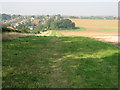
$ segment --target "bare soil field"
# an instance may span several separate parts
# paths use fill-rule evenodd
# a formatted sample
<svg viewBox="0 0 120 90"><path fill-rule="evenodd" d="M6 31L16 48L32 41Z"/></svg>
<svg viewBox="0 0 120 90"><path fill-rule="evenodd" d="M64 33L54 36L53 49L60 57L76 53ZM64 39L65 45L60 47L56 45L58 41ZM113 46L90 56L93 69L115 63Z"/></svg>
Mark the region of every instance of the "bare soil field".
<svg viewBox="0 0 120 90"><path fill-rule="evenodd" d="M118 39L117 38L113 38L119 36L118 33L119 32L115 30L118 30L118 20L92 20L88 19L90 20L86 19L69 19L72 20L74 23L75 21L76 27L83 27L87 29L84 31L75 31L77 32L72 31L64 32L66 31L61 31L62 34L66 36L80 36L89 37L97 39L108 42L117 43L118 43ZM111 29L116 31L104 31L104 29Z"/></svg>

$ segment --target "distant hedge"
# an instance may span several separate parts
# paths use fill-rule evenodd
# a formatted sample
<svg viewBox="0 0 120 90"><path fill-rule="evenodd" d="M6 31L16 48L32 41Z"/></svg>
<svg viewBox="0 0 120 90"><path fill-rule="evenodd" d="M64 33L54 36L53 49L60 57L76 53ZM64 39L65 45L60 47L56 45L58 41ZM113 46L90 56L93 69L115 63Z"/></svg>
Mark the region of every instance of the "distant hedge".
<svg viewBox="0 0 120 90"><path fill-rule="evenodd" d="M75 29L75 23L68 19L55 20L51 18L52 19L49 19L46 23L47 30L48 29L52 29L54 30L59 29L57 30L64 29Z"/></svg>
<svg viewBox="0 0 120 90"><path fill-rule="evenodd" d="M59 21L54 22L54 28L57 29L75 29L75 23L68 19L64 19Z"/></svg>

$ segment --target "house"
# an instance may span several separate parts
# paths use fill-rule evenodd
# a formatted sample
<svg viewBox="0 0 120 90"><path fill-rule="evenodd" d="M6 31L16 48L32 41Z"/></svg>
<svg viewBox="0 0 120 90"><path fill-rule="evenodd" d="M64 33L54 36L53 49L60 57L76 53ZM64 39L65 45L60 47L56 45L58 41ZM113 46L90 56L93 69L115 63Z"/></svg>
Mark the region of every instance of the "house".
<svg viewBox="0 0 120 90"><path fill-rule="evenodd" d="M35 19L32 17L31 16L30 21L33 21Z"/></svg>
<svg viewBox="0 0 120 90"><path fill-rule="evenodd" d="M6 28L13 29L17 29L15 27L9 26Z"/></svg>
<svg viewBox="0 0 120 90"><path fill-rule="evenodd" d="M19 23L16 23L15 26L19 26Z"/></svg>
<svg viewBox="0 0 120 90"><path fill-rule="evenodd" d="M31 30L34 30L34 27L32 26L27 27Z"/></svg>
<svg viewBox="0 0 120 90"><path fill-rule="evenodd" d="M31 22L33 24L38 24L40 21L40 19L37 19Z"/></svg>
<svg viewBox="0 0 120 90"><path fill-rule="evenodd" d="M41 24L46 24L46 22L42 22Z"/></svg>

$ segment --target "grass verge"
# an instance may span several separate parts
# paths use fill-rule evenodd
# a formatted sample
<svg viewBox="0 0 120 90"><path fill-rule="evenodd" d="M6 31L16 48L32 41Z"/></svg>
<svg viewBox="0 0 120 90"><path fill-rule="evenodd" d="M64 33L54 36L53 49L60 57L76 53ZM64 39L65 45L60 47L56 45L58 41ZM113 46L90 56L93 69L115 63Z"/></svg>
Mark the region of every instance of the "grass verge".
<svg viewBox="0 0 120 90"><path fill-rule="evenodd" d="M76 29L64 30L58 30L61 31L85 31L87 29L83 27L80 27L80 29Z"/></svg>

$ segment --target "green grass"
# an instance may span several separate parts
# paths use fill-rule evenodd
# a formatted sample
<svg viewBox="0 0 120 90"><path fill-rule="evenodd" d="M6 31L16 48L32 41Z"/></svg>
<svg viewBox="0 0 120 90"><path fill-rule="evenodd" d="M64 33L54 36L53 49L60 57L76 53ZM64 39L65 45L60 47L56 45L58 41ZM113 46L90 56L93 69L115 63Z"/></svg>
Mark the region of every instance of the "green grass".
<svg viewBox="0 0 120 90"><path fill-rule="evenodd" d="M104 29L103 31L109 32L110 31L119 31L116 29Z"/></svg>
<svg viewBox="0 0 120 90"><path fill-rule="evenodd" d="M118 53L118 48L113 46L114 45L107 44L93 39L82 37L68 37L60 36L61 34L57 31L53 31L51 35L52 36L45 37L47 36L42 36L36 37L34 36L16 39L3 42L3 48L2 46L3 52L2 59L3 59L2 63L3 75L3 88L56 88L54 87L61 88L112 88L116 88L118 84Z"/></svg>
<svg viewBox="0 0 120 90"><path fill-rule="evenodd" d="M58 31L59 30L56 30L52 31L52 32L50 36L53 36L61 37L65 36Z"/></svg>
<svg viewBox="0 0 120 90"><path fill-rule="evenodd" d="M80 27L80 29L75 29L65 30L61 30L62 31L85 31L87 29L83 27ZM59 30L59 31L60 31L60 30Z"/></svg>

